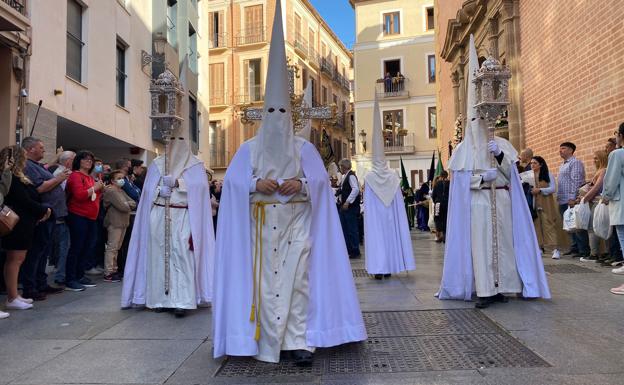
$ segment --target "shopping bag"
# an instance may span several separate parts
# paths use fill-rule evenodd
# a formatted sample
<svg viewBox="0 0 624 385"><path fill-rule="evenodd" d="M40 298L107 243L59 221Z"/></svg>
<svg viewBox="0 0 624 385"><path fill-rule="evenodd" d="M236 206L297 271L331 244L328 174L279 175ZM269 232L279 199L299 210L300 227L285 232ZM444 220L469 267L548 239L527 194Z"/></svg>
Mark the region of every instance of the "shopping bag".
<svg viewBox="0 0 624 385"><path fill-rule="evenodd" d="M592 213L589 204L582 201L582 202L574 207L575 215L575 221L577 230L588 230L591 217Z"/></svg>
<svg viewBox="0 0 624 385"><path fill-rule="evenodd" d="M577 226L576 221L576 213L573 207L568 207L565 211L563 215L563 230L567 232L575 232L578 230L576 226Z"/></svg>
<svg viewBox="0 0 624 385"><path fill-rule="evenodd" d="M609 211L608 206L604 204L601 199L597 205L594 210L593 223L593 230L596 235L601 238L607 240L611 235L612 228L610 225L609 215Z"/></svg>

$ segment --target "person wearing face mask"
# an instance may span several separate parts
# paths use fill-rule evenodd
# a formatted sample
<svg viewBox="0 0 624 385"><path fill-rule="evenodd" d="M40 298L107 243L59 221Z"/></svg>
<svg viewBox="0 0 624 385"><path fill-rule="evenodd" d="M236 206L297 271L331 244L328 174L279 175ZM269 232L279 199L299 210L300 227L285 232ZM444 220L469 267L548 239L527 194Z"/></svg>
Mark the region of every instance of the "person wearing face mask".
<svg viewBox="0 0 624 385"><path fill-rule="evenodd" d="M121 279L118 273L117 256L129 224L130 212L136 207L136 203L122 189L125 183L124 173L120 170L111 171L110 178L110 184L105 188L103 196L104 207L107 209L103 224L107 231L108 236L106 242L104 259L105 263L104 278L104 282L120 282Z"/></svg>
<svg viewBox="0 0 624 385"><path fill-rule="evenodd" d="M141 190L132 182L131 177L132 171L133 169L130 160L126 158L122 158L115 162L115 169L121 170L125 172L125 181L123 188L124 192L138 204L141 194Z"/></svg>

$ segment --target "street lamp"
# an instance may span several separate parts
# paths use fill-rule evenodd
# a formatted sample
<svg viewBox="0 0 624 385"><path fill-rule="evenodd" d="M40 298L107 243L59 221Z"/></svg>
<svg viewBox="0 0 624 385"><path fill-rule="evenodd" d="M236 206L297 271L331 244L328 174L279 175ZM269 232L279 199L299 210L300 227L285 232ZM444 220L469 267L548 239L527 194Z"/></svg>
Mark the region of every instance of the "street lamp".
<svg viewBox="0 0 624 385"><path fill-rule="evenodd" d="M167 43L167 39L159 32L153 39L153 55L151 55L147 52L143 50L141 52L141 64L143 69L148 65L152 63L165 63L164 56L165 58L165 48Z"/></svg>

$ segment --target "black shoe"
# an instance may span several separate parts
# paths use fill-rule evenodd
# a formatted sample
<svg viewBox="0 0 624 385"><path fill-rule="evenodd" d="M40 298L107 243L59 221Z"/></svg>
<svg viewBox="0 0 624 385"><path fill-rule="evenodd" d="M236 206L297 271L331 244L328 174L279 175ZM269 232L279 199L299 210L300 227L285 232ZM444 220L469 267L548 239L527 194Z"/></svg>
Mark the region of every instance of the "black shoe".
<svg viewBox="0 0 624 385"><path fill-rule="evenodd" d="M382 280L383 275L381 274L375 274L374 277L376 280Z"/></svg>
<svg viewBox="0 0 624 385"><path fill-rule="evenodd" d="M493 302L494 304L494 297L478 297L477 301L475 305L475 308L482 309L488 308Z"/></svg>
<svg viewBox="0 0 624 385"><path fill-rule="evenodd" d="M47 297L45 293L36 291L32 292L28 292L24 291L22 294L23 299L24 298L29 298L33 300L34 301L42 301L47 299Z"/></svg>
<svg viewBox="0 0 624 385"><path fill-rule="evenodd" d="M503 295L504 294L499 293L490 298L494 301L492 302L506 303L508 302L508 298Z"/></svg>
<svg viewBox="0 0 624 385"><path fill-rule="evenodd" d="M174 314L176 318L181 318L185 317L186 313L186 309L177 308L173 310L173 314Z"/></svg>
<svg viewBox="0 0 624 385"><path fill-rule="evenodd" d="M357 255L349 255L349 258L352 259L358 259L362 256L359 254Z"/></svg>
<svg viewBox="0 0 624 385"><path fill-rule="evenodd" d="M47 294L56 294L60 293L64 291L64 288L62 287L53 287L49 285L45 285L47 286L43 288L38 291Z"/></svg>
<svg viewBox="0 0 624 385"><path fill-rule="evenodd" d="M152 310L156 313L161 313L168 312L172 309L159 307L157 308L153 308Z"/></svg>
<svg viewBox="0 0 624 385"><path fill-rule="evenodd" d="M390 278L391 276L391 274L384 274L383 277L386 278Z"/></svg>
<svg viewBox="0 0 624 385"><path fill-rule="evenodd" d="M90 288L96 287L96 284L91 280L85 276L84 276L77 282L79 283L85 287Z"/></svg>
<svg viewBox="0 0 624 385"><path fill-rule="evenodd" d="M312 365L313 361L313 354L310 352L306 350L294 350L291 352L291 356L294 361L296 366L304 367L308 367Z"/></svg>
<svg viewBox="0 0 624 385"><path fill-rule="evenodd" d="M565 252L561 255L568 256L575 255L579 252L575 250L569 250Z"/></svg>

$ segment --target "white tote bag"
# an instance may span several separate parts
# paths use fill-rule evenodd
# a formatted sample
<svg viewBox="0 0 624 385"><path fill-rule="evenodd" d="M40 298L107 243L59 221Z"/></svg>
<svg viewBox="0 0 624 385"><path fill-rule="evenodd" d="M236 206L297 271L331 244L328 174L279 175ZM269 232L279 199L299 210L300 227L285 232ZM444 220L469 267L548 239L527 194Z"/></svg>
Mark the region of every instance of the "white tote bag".
<svg viewBox="0 0 624 385"><path fill-rule="evenodd" d="M575 232L578 230L576 226L577 226L576 221L576 213L574 209L575 208L569 207L567 208L563 215L563 230L567 232Z"/></svg>
<svg viewBox="0 0 624 385"><path fill-rule="evenodd" d="M596 235L601 238L607 240L611 235L612 227L610 226L609 213L608 206L606 205L600 200L594 210L593 223L593 230Z"/></svg>
<svg viewBox="0 0 624 385"><path fill-rule="evenodd" d="M582 202L574 207L575 214L576 230L588 230L592 213L589 204L584 202Z"/></svg>

